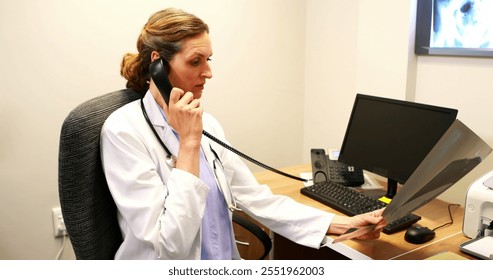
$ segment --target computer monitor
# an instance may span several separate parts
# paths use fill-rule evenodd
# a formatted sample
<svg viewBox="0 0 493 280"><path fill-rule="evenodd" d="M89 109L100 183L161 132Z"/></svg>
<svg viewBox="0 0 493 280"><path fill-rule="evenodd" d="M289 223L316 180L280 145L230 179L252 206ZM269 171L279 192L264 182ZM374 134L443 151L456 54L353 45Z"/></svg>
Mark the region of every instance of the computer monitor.
<svg viewBox="0 0 493 280"><path fill-rule="evenodd" d="M397 183L404 184L418 166L454 121L458 113L456 109L447 108L430 105L392 99L361 94L357 94L342 145L339 157L339 161L355 166L384 177L388 179L387 192L385 196L391 199L397 193Z"/></svg>

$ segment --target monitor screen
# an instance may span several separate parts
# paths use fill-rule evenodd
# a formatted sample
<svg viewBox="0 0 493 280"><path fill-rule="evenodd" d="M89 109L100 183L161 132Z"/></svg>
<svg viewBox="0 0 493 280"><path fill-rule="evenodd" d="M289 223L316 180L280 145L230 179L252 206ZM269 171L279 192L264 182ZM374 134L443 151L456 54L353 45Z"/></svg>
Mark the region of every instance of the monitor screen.
<svg viewBox="0 0 493 280"><path fill-rule="evenodd" d="M474 1L456 0L418 0L417 5L416 22L415 53L419 55L442 55L465 56L493 57L493 17L490 15L493 8L493 0Z"/></svg>
<svg viewBox="0 0 493 280"><path fill-rule="evenodd" d="M402 184L406 182L413 172L455 120L458 112L456 109L447 108L417 103L361 94L357 94L339 155L339 161L355 166L387 178L396 186L397 182Z"/></svg>

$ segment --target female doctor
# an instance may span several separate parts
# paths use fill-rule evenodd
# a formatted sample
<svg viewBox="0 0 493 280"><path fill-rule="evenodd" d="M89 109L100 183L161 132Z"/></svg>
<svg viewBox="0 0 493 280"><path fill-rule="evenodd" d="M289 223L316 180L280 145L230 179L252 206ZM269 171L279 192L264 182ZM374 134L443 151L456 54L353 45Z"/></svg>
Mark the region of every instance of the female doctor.
<svg viewBox="0 0 493 280"><path fill-rule="evenodd" d="M202 111L200 100L207 79L213 78L209 62L212 52L208 26L202 20L191 14L178 9L165 9L152 15L143 28L137 42L138 54L125 54L121 67L121 73L127 80L127 87L143 93L143 98L119 108L106 120L101 133L101 152L104 171L113 198L117 206L118 219L124 241L115 255L115 259L240 259L234 240L232 221L232 211L242 210L275 232L297 243L318 249L327 233L340 234L353 227L376 224L378 228L385 224L380 211L352 217L339 216L300 204L289 198L272 194L267 186L258 184L252 174L238 156L202 135L202 129L225 141L224 133L218 122L210 115ZM161 58L169 63L168 77L173 87L168 104L164 100L149 73L149 63ZM379 229L358 237L364 239L379 238Z"/></svg>

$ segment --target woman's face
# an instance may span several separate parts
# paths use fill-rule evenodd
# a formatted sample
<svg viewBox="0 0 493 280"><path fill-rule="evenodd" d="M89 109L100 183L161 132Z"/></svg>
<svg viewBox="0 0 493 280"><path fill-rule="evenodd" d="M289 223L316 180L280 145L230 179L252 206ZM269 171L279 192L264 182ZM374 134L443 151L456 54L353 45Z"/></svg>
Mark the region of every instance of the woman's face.
<svg viewBox="0 0 493 280"><path fill-rule="evenodd" d="M205 33L187 39L183 42L181 50L175 54L169 62L170 68L169 79L172 85L181 89L187 92L193 92L195 100L201 98L204 87L207 79L213 78L209 62L212 52L211 43L208 32L203 32Z"/></svg>

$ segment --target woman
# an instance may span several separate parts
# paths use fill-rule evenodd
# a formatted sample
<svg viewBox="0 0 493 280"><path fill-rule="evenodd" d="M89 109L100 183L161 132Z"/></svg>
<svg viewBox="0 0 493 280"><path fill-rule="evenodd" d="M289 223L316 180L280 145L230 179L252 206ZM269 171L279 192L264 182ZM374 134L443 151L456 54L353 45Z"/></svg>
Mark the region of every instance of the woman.
<svg viewBox="0 0 493 280"><path fill-rule="evenodd" d="M137 41L138 54L127 54L123 59L121 73L127 80L127 86L145 94L142 100L130 103L116 110L106 121L101 133L102 159L107 182L118 209L118 218L124 241L115 255L116 259L238 259L239 255L235 245L231 219L232 211L241 209L272 230L302 245L318 248L327 233L340 234L352 227L384 223L380 211L349 218L332 214L300 204L287 197L273 195L267 186L258 184L252 174L238 156L202 136L202 129L224 141L224 133L218 122L210 115L202 111L200 100L207 79L213 78L209 62L212 52L208 26L196 16L177 9L166 9L153 14L144 27ZM169 98L169 104L164 100L149 73L149 64L163 58L168 64L169 80L174 87ZM365 239L378 238L380 229L359 237ZM166 148L176 158L176 162L169 162ZM144 112L150 122L148 126Z"/></svg>

